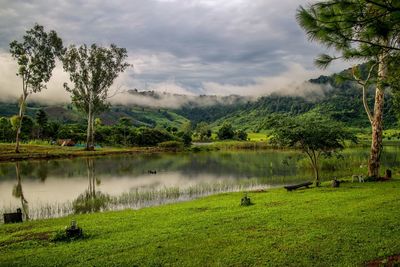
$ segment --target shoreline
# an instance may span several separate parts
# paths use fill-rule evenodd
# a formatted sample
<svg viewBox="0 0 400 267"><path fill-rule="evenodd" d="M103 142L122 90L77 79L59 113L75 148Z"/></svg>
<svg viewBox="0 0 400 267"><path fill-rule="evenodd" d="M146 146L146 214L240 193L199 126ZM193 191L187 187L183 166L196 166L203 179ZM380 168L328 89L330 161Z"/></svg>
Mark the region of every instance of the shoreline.
<svg viewBox="0 0 400 267"><path fill-rule="evenodd" d="M139 147L125 148L107 147L92 151L86 151L81 148L67 147L44 145L27 145L25 144L21 145L21 153L14 153L14 148L12 144L0 144L0 163L21 161L40 160L65 159L81 157L91 157L126 154L144 154L168 152L174 152L173 150L156 147Z"/></svg>
<svg viewBox="0 0 400 267"><path fill-rule="evenodd" d="M175 153L190 152L194 153L201 152L206 152L224 150L294 150L283 147L272 146L265 142L245 141L216 141L218 142L202 143L196 143L190 148L177 149L175 148L165 148L156 146L150 147L106 147L100 148L94 151L85 151L84 149L75 147L65 147L53 145L41 145L21 144L21 153L15 153L14 148L15 144L11 143L0 143L0 163L20 161L40 160L64 159L82 157L91 157L112 155L135 154L142 154L163 153L170 152ZM369 143L364 141L356 145L350 145L344 148L369 147ZM387 141L385 146L394 146L399 145L399 141Z"/></svg>

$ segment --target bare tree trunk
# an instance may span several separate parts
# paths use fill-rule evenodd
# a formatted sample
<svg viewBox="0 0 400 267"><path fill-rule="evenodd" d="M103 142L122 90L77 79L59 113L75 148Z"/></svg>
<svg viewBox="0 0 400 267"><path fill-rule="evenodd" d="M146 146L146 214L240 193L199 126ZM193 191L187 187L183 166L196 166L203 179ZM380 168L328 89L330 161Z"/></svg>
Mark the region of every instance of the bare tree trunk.
<svg viewBox="0 0 400 267"><path fill-rule="evenodd" d="M320 185L319 168L318 164L318 160L319 154L317 153L316 155L315 151L305 150L303 149L303 150L309 156L311 163L310 163L313 170L314 172L315 184L318 188Z"/></svg>
<svg viewBox="0 0 400 267"><path fill-rule="evenodd" d="M15 152L17 153L21 152L19 151L20 143L20 137L22 126L22 122L24 114L25 107L25 103L27 96L27 95L25 92L25 90L21 96L19 111L19 120L16 132L16 143Z"/></svg>
<svg viewBox="0 0 400 267"><path fill-rule="evenodd" d="M312 165L313 165L314 172L315 178L315 184L318 188L320 185L320 180L319 171L318 162L316 157L314 154L314 160Z"/></svg>
<svg viewBox="0 0 400 267"><path fill-rule="evenodd" d="M93 150L92 137L92 131L93 133L92 124L92 120L93 114L92 107L92 103L89 103L88 108L88 116L87 133L86 146L86 150L91 151L89 150Z"/></svg>
<svg viewBox="0 0 400 267"><path fill-rule="evenodd" d="M383 148L382 138L383 132L383 118L384 96L384 81L387 76L387 68L385 60L385 56L383 53L379 58L378 75L378 79L376 88L374 110L372 124L372 138L370 156L368 164L368 176L378 178L379 176L380 160L380 156L382 152Z"/></svg>
<svg viewBox="0 0 400 267"><path fill-rule="evenodd" d="M92 150L95 150L95 137L94 139L95 131L95 118L93 113L92 115L91 125L92 129L91 134L91 138Z"/></svg>

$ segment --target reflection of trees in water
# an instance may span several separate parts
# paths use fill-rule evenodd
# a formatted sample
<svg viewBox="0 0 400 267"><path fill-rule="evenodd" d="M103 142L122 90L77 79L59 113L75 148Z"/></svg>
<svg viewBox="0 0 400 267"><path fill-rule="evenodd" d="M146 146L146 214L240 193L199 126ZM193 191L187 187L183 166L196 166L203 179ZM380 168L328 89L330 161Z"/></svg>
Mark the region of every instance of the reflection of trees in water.
<svg viewBox="0 0 400 267"><path fill-rule="evenodd" d="M45 182L47 178L48 174L48 163L46 162L44 162L40 161L37 167L36 173L39 179L43 182Z"/></svg>
<svg viewBox="0 0 400 267"><path fill-rule="evenodd" d="M105 209L110 199L108 195L96 190L96 186L100 185L101 180L96 178L94 160L91 158L85 158L86 164L88 183L88 187L85 192L79 195L77 199L73 201L73 207L74 213L84 213L97 212Z"/></svg>
<svg viewBox="0 0 400 267"><path fill-rule="evenodd" d="M23 192L22 183L21 172L20 167L20 163L16 161L15 166L17 183L13 188L12 195L17 198L20 198L21 202L22 211L24 215L26 220L29 220L29 211L28 202L25 197Z"/></svg>
<svg viewBox="0 0 400 267"><path fill-rule="evenodd" d="M297 152L293 151L280 151L267 150L263 151L225 151L190 154L192 153L170 154L166 153L153 155L117 156L109 156L93 158L98 176L105 177L134 176L146 175L148 170L177 172L190 179L203 175L226 176L237 178L254 177L261 178L282 177L286 179L298 176L306 177L309 173L309 167L303 163ZM73 159L27 162L20 162L20 171L24 179L39 179L46 182L47 177L77 177L86 176L89 167L87 161L81 157ZM326 166L332 163L340 170L358 167L368 158L368 151L363 148L351 148L344 151L345 160L327 160ZM382 157L382 166L389 168L399 165L400 155L398 147L385 147ZM15 180L14 164L0 164L0 174L3 180ZM328 175L333 170L329 169ZM93 189L89 189L93 194Z"/></svg>

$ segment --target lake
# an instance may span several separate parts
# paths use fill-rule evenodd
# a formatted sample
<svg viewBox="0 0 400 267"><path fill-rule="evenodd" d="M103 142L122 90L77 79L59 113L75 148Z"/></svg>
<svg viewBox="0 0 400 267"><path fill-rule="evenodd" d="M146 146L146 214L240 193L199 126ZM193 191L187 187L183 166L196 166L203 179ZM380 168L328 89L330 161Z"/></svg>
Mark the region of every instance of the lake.
<svg viewBox="0 0 400 267"><path fill-rule="evenodd" d="M312 180L312 172L305 157L297 151L277 150L262 150L258 151L226 151L191 153L173 153L126 155L42 161L30 161L0 164L0 214L21 208L27 218L33 219L65 216L74 213L79 213L130 208L134 209L167 203L188 200L207 195L225 192L263 189ZM355 174L366 174L369 148L351 148L343 151L343 157L334 157L321 161L321 174L323 181ZM386 147L382 157L382 172L387 168L394 168L400 164L399 146Z"/></svg>

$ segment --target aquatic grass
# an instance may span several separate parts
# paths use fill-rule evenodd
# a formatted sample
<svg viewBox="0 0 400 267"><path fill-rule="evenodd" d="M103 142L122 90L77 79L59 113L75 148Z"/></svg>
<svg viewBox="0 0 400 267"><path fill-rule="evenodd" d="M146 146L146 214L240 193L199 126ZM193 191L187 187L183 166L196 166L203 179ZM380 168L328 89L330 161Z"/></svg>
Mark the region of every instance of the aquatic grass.
<svg viewBox="0 0 400 267"><path fill-rule="evenodd" d="M30 220L34 220L63 217L73 214L112 211L127 209L135 209L172 203L191 200L202 197L220 193L247 191L252 190L270 188L269 185L260 183L255 179L249 179L237 181L224 181L212 183L203 183L181 188L176 186L170 187L164 187L157 189L141 189L137 188L128 192L123 193L117 196L111 196L98 191L93 197L86 192L80 195L76 200L63 203L45 203L39 202L33 207L29 207L28 213ZM15 212L19 205L13 206L0 209L1 214L9 212Z"/></svg>

